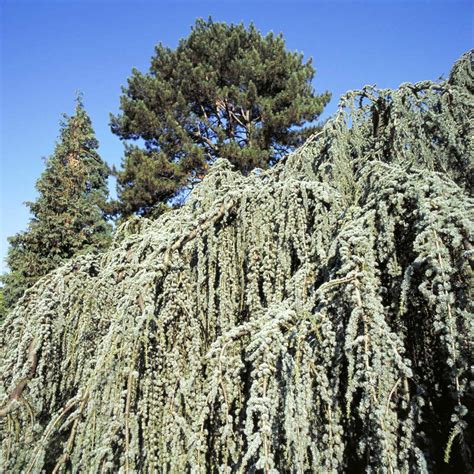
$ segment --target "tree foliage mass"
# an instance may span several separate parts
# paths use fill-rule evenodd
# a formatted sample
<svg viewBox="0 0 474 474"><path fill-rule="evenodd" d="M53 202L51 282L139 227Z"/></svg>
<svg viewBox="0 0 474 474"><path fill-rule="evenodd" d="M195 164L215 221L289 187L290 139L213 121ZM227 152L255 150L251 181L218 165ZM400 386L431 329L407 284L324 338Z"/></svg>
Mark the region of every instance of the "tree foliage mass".
<svg viewBox="0 0 474 474"><path fill-rule="evenodd" d="M112 131L125 140L143 139L145 148L129 144L126 148L122 171L118 172L119 210L124 217L135 213L147 216L159 215L170 199L179 197L180 192L201 179L210 164L218 158L228 159L234 166L245 174L254 168L267 168L296 147L315 131L314 123L331 97L329 93L315 94L312 84L315 72L310 60L304 63L302 54L286 50L283 36L270 33L264 37L252 24L247 30L243 24L229 25L210 20L197 20L188 37L180 41L175 50L158 44L148 74L134 70L121 99L122 114L112 118Z"/></svg>
<svg viewBox="0 0 474 474"><path fill-rule="evenodd" d="M130 220L118 229L111 249L102 255L79 256L46 276L25 296L6 319L0 339L0 467L7 472L76 471L127 472L472 472L473 420L473 359L472 255L474 202L472 196L473 75L471 51L459 59L448 81L402 84L398 90L379 90L369 87L344 95L339 110L320 133L270 171L245 176L232 170L228 160L218 160L182 208L166 213L157 220Z"/></svg>
<svg viewBox="0 0 474 474"><path fill-rule="evenodd" d="M27 230L19 233L9 239L10 247L6 261L10 271L2 276L5 305L9 308L39 279L68 259L75 255L105 248L110 241L111 227L106 221L105 211L108 194L107 179L110 171L97 152L98 144L89 118L79 96L77 100L75 112L71 117L65 116L64 121L61 125L60 137L52 156L46 160L46 168L35 185L39 196L35 201L26 203L33 217L30 221Z"/></svg>

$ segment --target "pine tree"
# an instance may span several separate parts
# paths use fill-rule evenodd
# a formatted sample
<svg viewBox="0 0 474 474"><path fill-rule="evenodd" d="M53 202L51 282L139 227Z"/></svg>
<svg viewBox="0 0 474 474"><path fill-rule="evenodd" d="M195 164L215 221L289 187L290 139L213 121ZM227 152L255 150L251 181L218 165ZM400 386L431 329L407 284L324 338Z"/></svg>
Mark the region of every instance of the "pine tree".
<svg viewBox="0 0 474 474"><path fill-rule="evenodd" d="M232 25L198 19L188 37L181 40L174 50L159 44L156 48L149 72L142 73L134 69L121 98L122 115L112 116L112 131L125 140L144 139L145 149L129 144L126 148L122 171L118 172L118 189L120 214L158 215L171 198L179 202L183 189L201 180L209 164L219 157L228 159L239 170L246 174L255 167L267 168L303 142L317 127L314 123L330 99L330 93L315 94L312 84L315 71L310 60L304 63L302 54L286 50L284 38L270 33L264 36L251 24L247 30L243 24Z"/></svg>
<svg viewBox="0 0 474 474"><path fill-rule="evenodd" d="M109 244L111 228L106 221L105 211L108 194L107 181L109 169L97 152L98 146L90 119L83 106L82 99L78 96L74 115L70 117L64 114L64 120L61 124L60 138L51 157L46 160L46 168L35 185L39 195L36 201L26 203L33 216L26 231L20 232L9 239L10 247L6 260L10 271L1 278L5 285L3 289L6 307L10 307L42 276L54 269L65 260L78 254L105 248Z"/></svg>

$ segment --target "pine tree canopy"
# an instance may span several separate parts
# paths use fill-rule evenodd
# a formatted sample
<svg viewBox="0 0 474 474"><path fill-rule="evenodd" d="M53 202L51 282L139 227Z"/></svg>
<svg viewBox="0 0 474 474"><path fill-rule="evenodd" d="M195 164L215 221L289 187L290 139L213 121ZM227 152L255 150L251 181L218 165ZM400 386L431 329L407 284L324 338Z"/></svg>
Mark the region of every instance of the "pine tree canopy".
<svg viewBox="0 0 474 474"><path fill-rule="evenodd" d="M111 226L106 222L104 212L108 195L107 179L109 174L108 166L103 162L97 152L98 144L89 117L84 108L80 97L78 97L74 116L65 116L61 126L60 137L52 156L46 160L46 168L35 185L39 195L36 201L26 203L33 216L26 231L17 234L9 239L10 245L7 261L10 272L3 275L5 304L9 307L21 297L25 290L33 285L39 278L58 266L65 260L79 253L86 253L92 250L105 248L110 241Z"/></svg>
<svg viewBox="0 0 474 474"><path fill-rule="evenodd" d="M145 146L144 150L135 145L127 145L122 170L118 174L118 188L120 213L125 216L135 213L146 216L159 215L170 199L179 197L180 192L200 180L210 164L218 158L225 158L244 174L256 167L267 168L303 142L317 127L314 123L331 97L329 93L315 94L312 84L315 71L310 60L304 63L302 54L286 50L283 36L270 33L264 37L252 24L246 29L243 24L232 25L199 19L188 37L180 41L176 50L158 44L148 74L134 70L121 99L122 114L111 118L112 131L125 140L143 139Z"/></svg>
<svg viewBox="0 0 474 474"><path fill-rule="evenodd" d="M18 303L3 324L0 339L0 466L1 472L206 473L210 472L315 473L362 472L403 473L473 472L472 449L474 445L473 286L474 201L472 195L474 105L472 60L474 51L462 56L447 81L403 84L395 91L368 87L343 95L338 112L304 145L269 170L245 176L227 160L217 160L183 206L154 219L132 218L117 229L111 248L104 253L77 256L41 279Z"/></svg>

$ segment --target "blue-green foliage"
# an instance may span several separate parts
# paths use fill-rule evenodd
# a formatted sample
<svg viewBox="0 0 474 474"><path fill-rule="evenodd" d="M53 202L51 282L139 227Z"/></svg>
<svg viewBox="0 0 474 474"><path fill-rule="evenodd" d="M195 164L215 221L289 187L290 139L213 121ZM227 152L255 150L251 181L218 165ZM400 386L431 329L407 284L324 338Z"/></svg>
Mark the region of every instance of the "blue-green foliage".
<svg viewBox="0 0 474 474"><path fill-rule="evenodd" d="M472 74L470 52L457 63L448 82L405 84L395 91L363 90L346 95L339 111L318 135L272 170L245 177L231 170L229 162L220 159L183 208L162 215L157 221L131 220L118 229L111 249L101 256L80 256L46 276L23 298L4 324L0 342L0 466L4 471L207 472L472 472L472 284L473 203L472 194Z"/></svg>

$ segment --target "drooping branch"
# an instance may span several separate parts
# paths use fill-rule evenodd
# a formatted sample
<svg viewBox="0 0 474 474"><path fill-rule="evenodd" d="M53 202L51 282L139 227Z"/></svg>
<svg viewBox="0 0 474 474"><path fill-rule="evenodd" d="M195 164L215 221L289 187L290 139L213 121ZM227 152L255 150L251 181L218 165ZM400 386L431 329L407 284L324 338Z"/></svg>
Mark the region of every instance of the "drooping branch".
<svg viewBox="0 0 474 474"><path fill-rule="evenodd" d="M347 472L357 470L400 472L472 471L472 428L468 409L471 374L472 304L470 294L473 202L466 177L470 170L460 168L470 148L468 109L473 99L465 92L469 70L461 66L448 82L404 85L395 91L367 89L346 95L337 114L306 144L269 170L243 176L233 171L229 162L218 159L181 209L163 214L156 220L137 219L118 227L113 246L102 255L85 255L72 260L38 282L7 318L0 335L0 398L6 401L0 411L0 471L11 472L80 470L85 466L93 472L226 472L234 470L272 472ZM374 129L373 113L381 114Z"/></svg>
<svg viewBox="0 0 474 474"><path fill-rule="evenodd" d="M38 362L38 355L36 345L36 341L34 337L29 345L27 357L27 367L29 367L26 375L19 380L8 398L7 402L4 406L0 408L0 417L4 417L9 414L17 408L18 408L18 403L22 396L23 391L35 373Z"/></svg>

